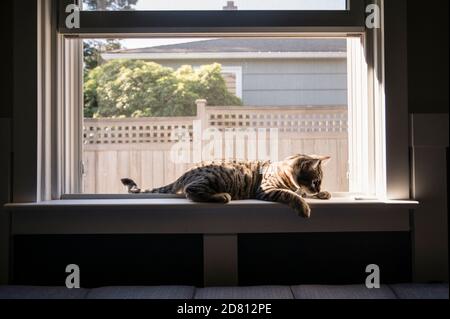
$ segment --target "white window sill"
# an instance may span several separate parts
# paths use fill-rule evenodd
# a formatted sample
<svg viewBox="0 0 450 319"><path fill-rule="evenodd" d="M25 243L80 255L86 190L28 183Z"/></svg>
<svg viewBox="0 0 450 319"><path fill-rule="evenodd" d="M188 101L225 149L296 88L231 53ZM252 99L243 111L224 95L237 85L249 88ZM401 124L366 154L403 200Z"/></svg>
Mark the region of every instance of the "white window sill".
<svg viewBox="0 0 450 319"><path fill-rule="evenodd" d="M247 208L262 207L267 208L272 207L276 208L284 205L277 203L254 200L249 200L233 201L226 205L211 203L196 203L183 198L140 198L136 199L124 198L104 198L102 199L70 199L47 201L31 203L8 204L4 206L10 211L21 210L29 210L46 208L50 209L73 208L87 209L100 208L123 208L142 209L149 208L153 209L162 208L176 208L187 207L192 208L199 207L218 208L218 207L230 209L239 208ZM413 200L359 200L343 198L337 198L329 200L320 200L306 199L312 209L317 208L343 209L354 208L358 209L373 208L392 208L415 209L420 203Z"/></svg>
<svg viewBox="0 0 450 319"><path fill-rule="evenodd" d="M35 203L7 204L6 209L10 212L12 234L143 234L221 234L331 232L398 231L410 231L410 211L419 205L417 201L360 201L336 198L328 201L308 200L312 208L311 219L301 218L285 205L254 200L234 201L226 205L209 203L194 203L184 198L124 199L74 199L58 200Z"/></svg>

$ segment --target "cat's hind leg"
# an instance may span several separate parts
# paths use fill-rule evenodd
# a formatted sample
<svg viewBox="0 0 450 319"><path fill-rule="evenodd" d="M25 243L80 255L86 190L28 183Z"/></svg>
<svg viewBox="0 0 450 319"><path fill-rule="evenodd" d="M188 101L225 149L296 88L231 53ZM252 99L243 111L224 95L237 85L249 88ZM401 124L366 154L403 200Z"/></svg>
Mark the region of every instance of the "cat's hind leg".
<svg viewBox="0 0 450 319"><path fill-rule="evenodd" d="M229 193L219 193L215 190L210 187L208 181L197 181L189 184L184 188L184 192L187 198L195 202L203 202L226 203L230 202L232 198Z"/></svg>

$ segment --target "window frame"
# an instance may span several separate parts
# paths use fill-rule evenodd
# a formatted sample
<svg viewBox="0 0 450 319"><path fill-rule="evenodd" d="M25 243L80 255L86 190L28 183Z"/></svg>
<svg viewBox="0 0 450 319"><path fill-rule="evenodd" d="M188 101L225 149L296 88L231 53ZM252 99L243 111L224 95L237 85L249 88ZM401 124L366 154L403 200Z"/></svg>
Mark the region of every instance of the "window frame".
<svg viewBox="0 0 450 319"><path fill-rule="evenodd" d="M385 181L388 199L409 199L409 184L408 117L406 91L402 91L406 82L406 67L404 57L406 36L400 33L406 26L404 16L400 16L400 24L397 13L402 11L405 5L404 0L397 4L388 3L389 11L387 22L390 30L395 30L394 34L385 36L384 32L385 22L383 17L381 30L366 30L368 45L368 59L372 59L374 63L369 72L382 79L379 85L374 85L375 89L371 96L375 93L381 99L382 109L378 121L383 121L386 130L380 136L376 137L378 146L386 151L386 161L382 164L386 169ZM25 163L37 162L35 173L13 180L14 202L47 200L60 198L63 191L63 178L61 173L65 165L59 162L63 157L61 150L56 147L42 150L42 146L48 141L57 146L61 144L61 136L62 128L57 119L61 120L64 112L61 108L61 101L58 69L52 61L57 61L60 66L63 62L59 50L65 37L73 37L75 34L63 34L57 32L57 12L53 11L56 7L54 2L51 10L45 9L50 12L43 21L38 20L38 29L43 26L52 30L44 36L51 38L46 42L35 35L28 34L23 27L18 27L18 33L28 39L34 38L38 40L38 48L45 47L48 52L41 49L41 54L55 56L56 60L43 60L38 54L36 74L41 70L46 70L51 73L52 93L52 99L44 107L52 109L52 120L55 124L48 135L46 130L50 130L42 120L43 107L38 105L38 97L28 97L30 103L26 104L15 103L14 114L27 113L36 114L37 128L40 133L35 140L24 143L17 143L33 126L28 129L29 118L25 119L21 116L15 117L15 131L25 133L16 134L14 138L15 149L23 155L27 154L20 163L14 167L14 174L22 177L20 170ZM386 75L384 70L387 64L390 68L400 63L400 69L393 75ZM18 77L17 81L27 83L36 81L27 77ZM322 34L343 29L339 28L321 28ZM382 12L384 17L385 2L381 0L375 1L382 6ZM43 165L47 160L56 161L56 165ZM37 112L32 109L34 98L38 107ZM15 63L15 68L19 70L27 68ZM354 29L350 27L345 34L350 35ZM51 178L41 179L47 174L51 174ZM27 25L33 24L36 20L31 20ZM268 32L267 29L260 29L260 32ZM308 34L317 35L315 30ZM34 151L33 145L38 148L38 152ZM51 172L45 170L51 166ZM45 189L51 188L50 192Z"/></svg>
<svg viewBox="0 0 450 319"><path fill-rule="evenodd" d="M80 11L80 28L67 28L65 21L68 14L65 10L67 5L76 3L80 4L81 0L62 0L57 3L58 17L58 33L67 35L104 34L133 34L137 35L148 33L206 33L229 32L264 32L313 31L322 31L331 28L355 32L363 30L365 25L365 0L347 0L347 10L293 10L267 11L263 10L245 11L124 11Z"/></svg>

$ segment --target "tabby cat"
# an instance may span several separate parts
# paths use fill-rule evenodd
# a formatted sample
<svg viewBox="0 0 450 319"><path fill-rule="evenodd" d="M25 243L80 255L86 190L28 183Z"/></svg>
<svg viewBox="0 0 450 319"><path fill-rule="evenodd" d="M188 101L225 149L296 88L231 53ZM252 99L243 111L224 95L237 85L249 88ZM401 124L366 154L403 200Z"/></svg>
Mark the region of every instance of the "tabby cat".
<svg viewBox="0 0 450 319"><path fill-rule="evenodd" d="M120 181L127 187L129 193L159 193L176 194L183 193L189 199L196 202L206 202L227 203L231 200L255 199L274 202L278 202L288 205L301 216L309 218L311 209L304 199L306 197L326 200L331 198L330 193L321 190L321 186L323 174L322 165L329 157L298 155L287 158L283 161L272 163L268 161L224 162L217 162L203 163L187 171L173 183L163 187L150 190L141 191L133 180L125 178Z"/></svg>

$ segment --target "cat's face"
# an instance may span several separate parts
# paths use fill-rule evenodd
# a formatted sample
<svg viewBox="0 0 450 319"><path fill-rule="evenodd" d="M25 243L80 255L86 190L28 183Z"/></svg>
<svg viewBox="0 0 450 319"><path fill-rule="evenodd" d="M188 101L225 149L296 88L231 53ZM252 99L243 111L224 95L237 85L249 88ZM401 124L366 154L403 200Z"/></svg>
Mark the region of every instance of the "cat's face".
<svg viewBox="0 0 450 319"><path fill-rule="evenodd" d="M323 172L322 167L324 163L330 159L330 157L318 156L310 156L300 155L294 158L294 166L293 173L297 183L301 188L303 190L311 194L317 194L321 192L321 188L323 177Z"/></svg>

